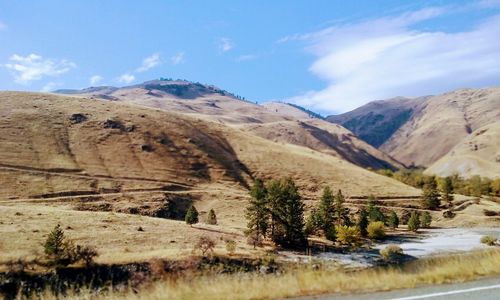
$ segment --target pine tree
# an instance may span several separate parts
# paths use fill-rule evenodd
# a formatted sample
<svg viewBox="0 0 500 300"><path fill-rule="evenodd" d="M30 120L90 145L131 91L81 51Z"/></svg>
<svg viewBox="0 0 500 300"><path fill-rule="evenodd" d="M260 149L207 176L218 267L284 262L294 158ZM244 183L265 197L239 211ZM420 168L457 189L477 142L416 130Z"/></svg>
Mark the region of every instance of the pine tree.
<svg viewBox="0 0 500 300"><path fill-rule="evenodd" d="M344 197L340 189L339 189L336 196L335 195L334 212L335 221L336 225L343 225L348 226L352 225L349 216L349 209L344 207L345 198Z"/></svg>
<svg viewBox="0 0 500 300"><path fill-rule="evenodd" d="M198 212L194 205L191 205L186 213L185 218L185 222L190 225L198 223Z"/></svg>
<svg viewBox="0 0 500 300"><path fill-rule="evenodd" d="M439 208L440 204L439 194L437 190L437 184L436 180L434 176L430 176L432 177L427 178L423 187L422 200L422 207L426 209L435 209Z"/></svg>
<svg viewBox="0 0 500 300"><path fill-rule="evenodd" d="M399 219L396 213L397 212L392 211L391 212L388 219L388 225L392 228L394 229L398 227L399 225Z"/></svg>
<svg viewBox="0 0 500 300"><path fill-rule="evenodd" d="M63 231L60 225L61 224L57 224L53 230L49 234L45 242L44 247L44 251L46 255L52 258L57 259L63 255L65 246L66 239Z"/></svg>
<svg viewBox="0 0 500 300"><path fill-rule="evenodd" d="M269 225L269 213L267 197L267 191L262 180L256 179L253 184L250 191L251 199L247 207L245 216L247 220L247 235L252 236L254 240L259 241L265 237L268 231Z"/></svg>
<svg viewBox="0 0 500 300"><path fill-rule="evenodd" d="M421 228L429 228L431 224L432 220L432 218L429 212L426 211L421 214L419 218Z"/></svg>
<svg viewBox="0 0 500 300"><path fill-rule="evenodd" d="M329 187L325 187L320 202L318 212L320 219L321 228L326 238L331 241L335 240L335 234L336 236L334 221L335 208L334 205L334 197L332 192Z"/></svg>
<svg viewBox="0 0 500 300"><path fill-rule="evenodd" d="M369 200L368 205L368 210L369 218L370 222L375 222L380 221L385 223L386 216L385 218L385 216L379 208L375 206L375 201L377 200Z"/></svg>
<svg viewBox="0 0 500 300"><path fill-rule="evenodd" d="M214 225L218 224L217 223L217 218L214 210L212 209L211 208L207 217L207 224Z"/></svg>
<svg viewBox="0 0 500 300"><path fill-rule="evenodd" d="M367 227L369 223L368 216L368 212L363 208L359 211L358 215L357 226L361 235L361 236L366 237L367 235Z"/></svg>
<svg viewBox="0 0 500 300"><path fill-rule="evenodd" d="M449 208L451 208L453 204L452 202L454 198L453 195L453 183L451 177L445 177L442 183L441 190L441 194L442 200L446 203Z"/></svg>
<svg viewBox="0 0 500 300"><path fill-rule="evenodd" d="M413 211L408 221L408 229L412 231L417 232L420 227L420 221L419 214L417 211Z"/></svg>
<svg viewBox="0 0 500 300"><path fill-rule="evenodd" d="M287 247L303 247L306 243L306 239L304 233L304 217L303 219L304 206L301 197L295 184L291 178L283 178L283 179L271 181L267 186L267 193L271 217L271 239L278 244Z"/></svg>

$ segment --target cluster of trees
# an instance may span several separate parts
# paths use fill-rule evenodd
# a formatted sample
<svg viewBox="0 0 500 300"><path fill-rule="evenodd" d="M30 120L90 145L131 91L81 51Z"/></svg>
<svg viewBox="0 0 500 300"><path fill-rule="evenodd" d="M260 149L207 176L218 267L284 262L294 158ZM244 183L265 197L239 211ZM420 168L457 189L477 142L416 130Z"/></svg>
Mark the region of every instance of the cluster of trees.
<svg viewBox="0 0 500 300"><path fill-rule="evenodd" d="M272 180L266 184L260 179L255 180L250 192L252 198L246 211L247 225L247 234L255 246L261 244L263 239L268 237L277 244L285 247L294 248L301 247L306 245L306 237L304 231L304 204L300 195L297 187L291 178L283 178L278 180Z"/></svg>
<svg viewBox="0 0 500 300"><path fill-rule="evenodd" d="M398 216L393 210L386 216L376 204L373 196L369 201L366 208L362 208L355 214L351 214L350 210L345 206L345 198L340 189L335 195L329 187L325 188L317 207L314 207L304 223L304 205L295 183L289 177L277 180L271 180L266 184L260 179L255 180L250 192L251 198L246 211L247 225L247 233L250 242L256 246L261 244L264 239L268 238L276 244L281 246L294 248L304 246L308 235L321 235L327 239L345 245L358 245L362 237L366 237L374 239L384 238L386 226L397 228L401 222Z"/></svg>
<svg viewBox="0 0 500 300"><path fill-rule="evenodd" d="M411 186L419 188L423 188L429 178L434 177L441 192L443 192L446 184L450 194L451 192L468 196L474 196L479 197L483 195L500 196L500 179L491 179L477 175L471 177L467 179L465 179L456 174L446 177L437 177L424 175L422 169L400 170L395 172L388 169L384 169L382 170L378 170L377 173L393 178Z"/></svg>
<svg viewBox="0 0 500 300"><path fill-rule="evenodd" d="M190 225L195 224L199 222L199 214L195 206L191 205L188 209L185 215L185 220L186 224ZM206 219L206 223L212 225L217 225L217 218L214 209L210 209Z"/></svg>

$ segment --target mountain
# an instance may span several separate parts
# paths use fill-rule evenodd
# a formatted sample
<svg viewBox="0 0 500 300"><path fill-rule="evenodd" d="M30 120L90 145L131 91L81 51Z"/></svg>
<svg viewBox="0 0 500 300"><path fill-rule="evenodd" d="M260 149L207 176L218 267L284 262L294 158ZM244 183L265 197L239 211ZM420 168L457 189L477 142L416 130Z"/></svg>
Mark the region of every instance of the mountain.
<svg viewBox="0 0 500 300"><path fill-rule="evenodd" d="M449 176L455 174L460 174L465 177L470 177L474 175L478 175L491 178L500 178L500 122L496 122L479 128L469 135L458 144L452 148L452 150L430 166L425 172L429 174L436 174L440 176Z"/></svg>
<svg viewBox="0 0 500 300"><path fill-rule="evenodd" d="M500 121L500 88L489 88L485 89L462 89L436 96L429 96L411 99L401 98L371 102L351 112L337 116L329 116L327 120L341 124L352 131L363 139L406 165L429 166L447 154L454 147L466 138L474 131L485 125L492 124Z"/></svg>
<svg viewBox="0 0 500 300"><path fill-rule="evenodd" d="M425 99L420 98L414 99L400 97L391 99L375 101L371 102L352 111L339 115L332 115L327 117L326 120L335 123L339 124L350 130L368 143L375 147L379 147L383 144L404 124L411 118L417 108L419 103Z"/></svg>
<svg viewBox="0 0 500 300"><path fill-rule="evenodd" d="M0 92L0 176L1 180L0 195L5 198L72 196L108 193L138 193L147 199L147 195L164 191L187 190L193 199L208 197L215 202L208 190L227 195L215 201L227 201L234 195L246 194L246 189L254 177L271 178L290 176L296 180L307 199L315 199L324 185L340 188L348 195L417 195L419 191L392 179L366 170L338 157L296 145L275 143L238 128L193 117L189 115L144 107L117 101L105 101L88 98L47 94L12 92ZM122 199L112 205L125 205Z"/></svg>
<svg viewBox="0 0 500 300"><path fill-rule="evenodd" d="M402 164L360 139L351 132L340 125L334 124L318 119L301 119L303 120L283 121L261 124L249 124L241 127L242 129L256 135L278 143L299 145L305 147L345 160L357 165L365 168L384 169L400 169L405 167Z"/></svg>
<svg viewBox="0 0 500 300"><path fill-rule="evenodd" d="M336 129L326 130L321 127L335 128L326 122L309 122L314 120L321 121L322 116L299 106L287 103L273 102L265 103L261 105L248 101L216 87L182 80L153 80L141 84L119 88L109 87L94 87L81 90L60 90L55 92L76 96L121 102L174 112L209 121L213 121L237 128L243 128L264 138L275 141L281 130L295 132L297 137L305 137L298 140L291 140L281 139L281 142L289 143L321 151L327 154L344 159L363 167L376 169L383 168L397 169L404 166L387 155L361 141L350 132ZM297 125L304 120L308 126Z"/></svg>

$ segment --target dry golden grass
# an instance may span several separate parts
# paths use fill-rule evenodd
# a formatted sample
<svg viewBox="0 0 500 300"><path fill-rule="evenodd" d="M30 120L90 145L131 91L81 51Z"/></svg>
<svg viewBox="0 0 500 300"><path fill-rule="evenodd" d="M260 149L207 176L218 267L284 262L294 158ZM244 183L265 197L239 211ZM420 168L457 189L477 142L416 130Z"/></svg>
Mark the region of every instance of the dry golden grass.
<svg viewBox="0 0 500 300"><path fill-rule="evenodd" d="M182 280L157 282L140 290L139 293L123 292L108 293L98 296L94 294L83 294L73 295L81 299L146 299L151 300L164 299L269 299L332 293L355 293L410 288L427 284L440 284L455 281L465 281L488 275L500 275L500 250L490 250L438 258L432 258L414 262L400 268L383 268L369 269L355 272L299 270L290 272L283 275L255 275L241 274L210 277L202 277L186 281ZM42 299L53 299L52 295L47 292Z"/></svg>

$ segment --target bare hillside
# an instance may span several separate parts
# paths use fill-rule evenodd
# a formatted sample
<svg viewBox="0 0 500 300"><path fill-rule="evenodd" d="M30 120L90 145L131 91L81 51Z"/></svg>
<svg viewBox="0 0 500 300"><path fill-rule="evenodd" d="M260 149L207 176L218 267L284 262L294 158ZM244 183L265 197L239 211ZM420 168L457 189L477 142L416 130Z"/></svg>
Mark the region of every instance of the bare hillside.
<svg viewBox="0 0 500 300"><path fill-rule="evenodd" d="M251 132L257 135L276 142L287 144L292 144L310 148L323 153L328 154L366 168L374 168L378 169L382 168L395 169L404 168L403 165L377 149L356 137L353 133L341 126L317 119L304 119L295 121L285 121L261 124L249 124L243 126L244 130Z"/></svg>
<svg viewBox="0 0 500 300"><path fill-rule="evenodd" d="M278 144L224 125L168 112L113 102L44 94L1 92L0 97L1 111L0 140L0 160L3 182L9 182L1 187L3 196L29 196L65 192L69 189L84 192L94 192L108 188L127 190L151 188L167 188L172 185L193 186L221 183L231 187L244 188L254 176L276 177L291 176L296 178L315 194L312 186L320 187L325 184L344 189L349 194L414 194L418 192L402 184L362 169L344 160L302 147Z"/></svg>
<svg viewBox="0 0 500 300"><path fill-rule="evenodd" d="M449 176L456 173L466 177L477 175L493 178L500 178L500 122L496 122L479 128L473 132L464 139L449 152L444 156L430 166L425 172L431 174L436 174L440 176Z"/></svg>
<svg viewBox="0 0 500 300"><path fill-rule="evenodd" d="M141 106L176 112L202 119L236 127L261 128L266 129L254 131L260 136L274 141L276 136L280 136L283 130L290 132L297 131L296 137L311 135L311 139L290 140L282 139L281 142L291 143L333 155L363 167L368 167L376 169L383 168L397 169L404 166L387 155L361 142L350 133L332 126L325 122L320 122L321 126L330 128L325 130L308 121L320 120L321 116L302 107L287 103L271 102L261 105L243 100L239 97L215 87L186 81L154 80L137 85L120 88L115 88L106 86L89 88L81 90L61 90L57 92L82 97L91 97L107 101L125 102ZM297 126L298 120L307 120L309 126ZM271 125L278 122L279 126ZM351 138L357 142L350 142Z"/></svg>
<svg viewBox="0 0 500 300"><path fill-rule="evenodd" d="M485 125L500 121L500 88L491 88L489 89L463 89L432 97L421 103L412 118L396 131L394 135L379 148L407 165L412 164L422 166L428 166L445 155L456 145L475 130Z"/></svg>
<svg viewBox="0 0 500 300"><path fill-rule="evenodd" d="M445 155L471 133L480 127L500 121L500 88L487 88L485 89L463 89L435 96L429 96L411 99L401 97L382 101L374 101L352 111L338 116L329 116L327 120L340 124L354 132L362 139L373 145L406 165L429 166Z"/></svg>

